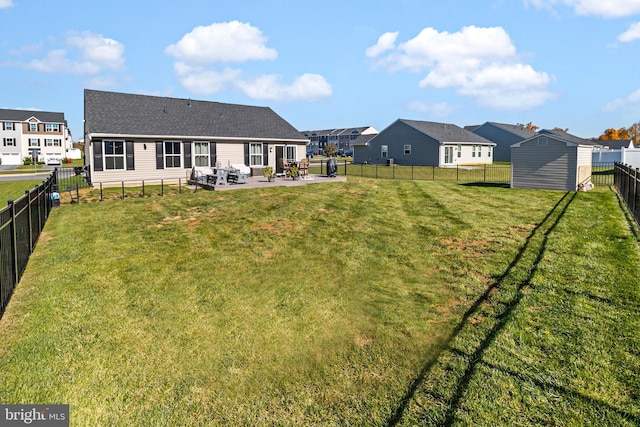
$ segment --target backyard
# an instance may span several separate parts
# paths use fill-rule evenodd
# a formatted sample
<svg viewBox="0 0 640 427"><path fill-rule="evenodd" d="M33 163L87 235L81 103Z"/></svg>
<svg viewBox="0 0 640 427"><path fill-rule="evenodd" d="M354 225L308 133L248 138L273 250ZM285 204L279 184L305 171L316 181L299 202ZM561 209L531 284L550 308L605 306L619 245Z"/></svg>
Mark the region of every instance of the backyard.
<svg viewBox="0 0 640 427"><path fill-rule="evenodd" d="M0 403L69 403L72 425L543 425L640 425L640 258L638 232L614 191L606 186L587 193L524 190L442 181L379 180L351 177L344 183L218 192L207 191L64 205L53 212L0 324Z"/></svg>

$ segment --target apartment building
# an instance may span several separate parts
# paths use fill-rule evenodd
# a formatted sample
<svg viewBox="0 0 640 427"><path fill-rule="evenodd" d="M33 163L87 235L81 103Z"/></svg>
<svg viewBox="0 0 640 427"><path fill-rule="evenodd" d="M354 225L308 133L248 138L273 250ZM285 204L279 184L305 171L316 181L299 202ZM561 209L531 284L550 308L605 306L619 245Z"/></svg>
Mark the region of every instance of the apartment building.
<svg viewBox="0 0 640 427"><path fill-rule="evenodd" d="M59 164L66 155L66 150L72 148L72 138L63 113L26 110L0 109L0 159L3 165L19 165L23 163L25 157L35 157L37 161L52 164Z"/></svg>

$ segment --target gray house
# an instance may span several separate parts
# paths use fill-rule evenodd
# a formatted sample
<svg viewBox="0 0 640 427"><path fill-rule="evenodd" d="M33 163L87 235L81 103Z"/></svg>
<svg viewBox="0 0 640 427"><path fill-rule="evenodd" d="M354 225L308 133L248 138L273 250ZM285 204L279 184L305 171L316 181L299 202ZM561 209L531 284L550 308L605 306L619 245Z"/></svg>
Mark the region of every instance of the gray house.
<svg viewBox="0 0 640 427"><path fill-rule="evenodd" d="M85 154L92 183L134 180L175 179L188 177L193 166L213 167L234 164L243 164L251 168L253 174L261 174L263 168L269 165L276 168L279 157L298 161L306 156L306 139L290 124L268 107L261 107L192 100L89 90L85 90Z"/></svg>
<svg viewBox="0 0 640 427"><path fill-rule="evenodd" d="M511 146L519 142L532 137L536 135L536 132L519 124L515 125L492 122L487 122L482 125L475 127L472 132L485 138L495 143L493 162L509 162L511 159Z"/></svg>
<svg viewBox="0 0 640 427"><path fill-rule="evenodd" d="M559 130L542 130L532 137L513 145L511 149L511 188L551 189L556 190L575 191L589 187L592 171L592 154L594 143Z"/></svg>
<svg viewBox="0 0 640 427"><path fill-rule="evenodd" d="M418 165L449 167L461 164L492 164L494 143L469 131L452 124L410 120L398 119L366 143L354 146L354 163Z"/></svg>

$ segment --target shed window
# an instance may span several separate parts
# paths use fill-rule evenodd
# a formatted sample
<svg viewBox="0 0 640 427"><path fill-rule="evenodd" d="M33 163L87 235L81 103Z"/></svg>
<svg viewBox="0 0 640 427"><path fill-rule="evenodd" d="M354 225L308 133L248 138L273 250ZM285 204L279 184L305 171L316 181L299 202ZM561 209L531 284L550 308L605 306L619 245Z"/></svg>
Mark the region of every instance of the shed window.
<svg viewBox="0 0 640 427"><path fill-rule="evenodd" d="M548 144L548 138L546 137L539 137L537 142L538 146L547 146Z"/></svg>

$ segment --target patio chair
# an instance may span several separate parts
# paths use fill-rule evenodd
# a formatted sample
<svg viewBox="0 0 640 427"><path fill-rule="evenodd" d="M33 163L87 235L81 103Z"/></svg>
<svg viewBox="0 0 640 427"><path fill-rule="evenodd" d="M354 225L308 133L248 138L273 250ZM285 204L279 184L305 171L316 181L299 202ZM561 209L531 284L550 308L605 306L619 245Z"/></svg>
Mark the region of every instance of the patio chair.
<svg viewBox="0 0 640 427"><path fill-rule="evenodd" d="M303 178L304 180L304 177L308 176L309 160L308 158L303 158L305 159L300 160L298 168L299 170L299 176Z"/></svg>
<svg viewBox="0 0 640 427"><path fill-rule="evenodd" d="M284 158L280 158L279 161L280 167L282 170L282 174L288 177L290 168L288 163Z"/></svg>
<svg viewBox="0 0 640 427"><path fill-rule="evenodd" d="M230 164L230 168L234 170L230 173L230 177L232 181L238 184L243 184L248 182L248 178L251 174L251 168L243 164Z"/></svg>

